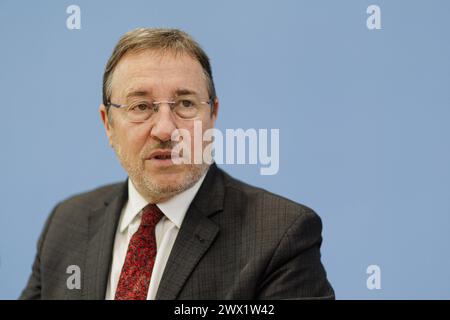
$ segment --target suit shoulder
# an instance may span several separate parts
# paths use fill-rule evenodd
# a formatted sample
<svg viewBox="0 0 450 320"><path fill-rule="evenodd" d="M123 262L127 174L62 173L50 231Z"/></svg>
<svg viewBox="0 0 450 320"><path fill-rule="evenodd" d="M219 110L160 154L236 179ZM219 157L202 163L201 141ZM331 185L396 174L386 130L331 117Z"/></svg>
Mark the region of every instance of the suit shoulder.
<svg viewBox="0 0 450 320"><path fill-rule="evenodd" d="M269 191L265 189L248 184L232 177L224 172L224 179L227 192L234 203L242 203L245 207L245 212L252 212L265 220L272 220L283 221L288 225L299 219L321 222L319 215L311 208L305 205Z"/></svg>
<svg viewBox="0 0 450 320"><path fill-rule="evenodd" d="M122 182L102 186L88 191L76 194L65 199L58 203L47 218L39 240L38 248L44 252L47 250L52 250L59 247L64 242L68 249L72 250L72 243L76 243L75 239L82 239L86 236L87 228L86 222L91 213L104 206L106 201L118 194L127 184Z"/></svg>
<svg viewBox="0 0 450 320"><path fill-rule="evenodd" d="M108 184L83 192L73 195L61 201L57 206L57 210L65 212L70 208L83 208L91 210L94 210L99 207L104 205L110 198L120 192L121 188L124 188L126 184L125 182L118 182L116 183Z"/></svg>

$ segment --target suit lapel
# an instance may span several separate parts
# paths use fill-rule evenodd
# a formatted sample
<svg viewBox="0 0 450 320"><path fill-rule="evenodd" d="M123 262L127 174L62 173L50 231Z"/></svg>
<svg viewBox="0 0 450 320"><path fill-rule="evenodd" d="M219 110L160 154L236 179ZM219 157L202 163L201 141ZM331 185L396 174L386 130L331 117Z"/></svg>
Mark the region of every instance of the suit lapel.
<svg viewBox="0 0 450 320"><path fill-rule="evenodd" d="M127 181L117 187L112 193L111 196L104 201L99 208L94 209L89 217L88 226L88 242L86 262L86 269L84 272L84 284L82 294L83 298L101 300L105 297L112 257L115 235L122 208L128 197Z"/></svg>
<svg viewBox="0 0 450 320"><path fill-rule="evenodd" d="M167 300L176 299L185 283L199 261L212 244L219 231L219 227L209 218L209 216L223 209L224 188L223 181L220 171L213 163L209 169L204 181L188 210L182 224L174 244L157 291L156 299L160 299Z"/></svg>
<svg viewBox="0 0 450 320"><path fill-rule="evenodd" d="M223 209L224 185L222 173L213 163L209 169L204 181L186 214L168 260L157 292L156 299L176 299L185 283L199 261L212 244L219 231L219 227L210 219L211 215ZM82 298L86 299L103 300L105 296L112 259L116 231L122 209L128 198L128 185L127 181L118 186L104 202L99 207L92 210L88 220L88 237L86 263L84 273L82 291Z"/></svg>

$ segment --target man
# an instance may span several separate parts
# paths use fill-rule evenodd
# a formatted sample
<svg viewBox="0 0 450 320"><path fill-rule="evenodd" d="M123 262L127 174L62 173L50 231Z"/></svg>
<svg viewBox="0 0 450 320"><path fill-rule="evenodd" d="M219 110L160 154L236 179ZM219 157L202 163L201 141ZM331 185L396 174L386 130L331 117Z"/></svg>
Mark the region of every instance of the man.
<svg viewBox="0 0 450 320"><path fill-rule="evenodd" d="M196 42L184 32L172 29L137 29L126 34L121 38L107 64L103 82L103 102L100 107L100 113L109 141L129 177L126 182L110 185L73 197L58 204L48 218L38 243L38 250L28 283L21 295L22 299L281 299L335 298L320 260L321 220L311 209L232 178L213 164L192 161L195 145L176 153L173 133L182 129L189 133L187 138L194 137L194 123L200 123L203 131L214 127L219 107L208 57ZM206 148L205 141L200 146Z"/></svg>

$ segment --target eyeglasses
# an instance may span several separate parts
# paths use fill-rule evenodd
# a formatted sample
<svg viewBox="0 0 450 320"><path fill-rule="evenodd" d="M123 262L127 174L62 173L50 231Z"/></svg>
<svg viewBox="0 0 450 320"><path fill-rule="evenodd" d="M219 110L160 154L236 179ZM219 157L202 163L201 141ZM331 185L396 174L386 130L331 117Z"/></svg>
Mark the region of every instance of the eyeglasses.
<svg viewBox="0 0 450 320"><path fill-rule="evenodd" d="M204 112L206 105L213 106L214 98L207 101L201 101L195 97L181 97L171 101L137 101L122 105L109 102L106 106L120 108L125 110L125 115L128 121L138 123L146 121L158 111L161 104L167 104L175 115L182 119L191 120L196 118Z"/></svg>

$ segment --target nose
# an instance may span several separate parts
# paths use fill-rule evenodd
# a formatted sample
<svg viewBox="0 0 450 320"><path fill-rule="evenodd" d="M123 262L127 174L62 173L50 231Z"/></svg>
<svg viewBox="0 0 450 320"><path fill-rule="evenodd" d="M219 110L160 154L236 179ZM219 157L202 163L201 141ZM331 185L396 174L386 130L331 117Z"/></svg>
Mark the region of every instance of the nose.
<svg viewBox="0 0 450 320"><path fill-rule="evenodd" d="M172 131L176 130L176 125L174 119L173 114L169 105L165 104L160 104L158 110L154 116L155 121L151 130L151 135L152 137L161 141L167 141L171 140Z"/></svg>

